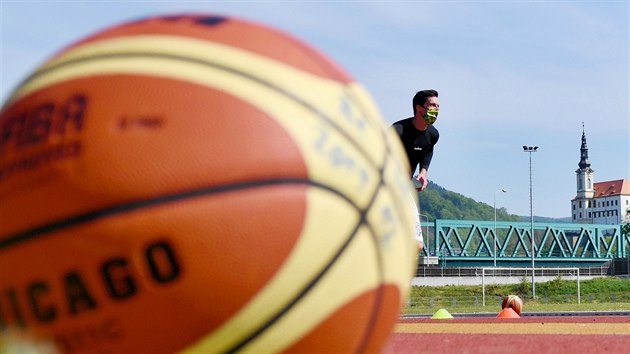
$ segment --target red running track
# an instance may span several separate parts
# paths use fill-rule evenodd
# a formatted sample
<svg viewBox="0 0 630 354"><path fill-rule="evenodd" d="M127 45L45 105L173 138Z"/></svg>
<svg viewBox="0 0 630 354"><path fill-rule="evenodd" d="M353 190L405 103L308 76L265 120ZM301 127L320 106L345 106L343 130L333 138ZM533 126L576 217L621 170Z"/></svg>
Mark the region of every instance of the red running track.
<svg viewBox="0 0 630 354"><path fill-rule="evenodd" d="M384 351L385 354L400 353L433 353L437 354L456 353L556 353L587 354L592 353L603 354L630 353L630 316L596 316L590 317L572 316L570 317L523 317L516 319L501 319L492 317L478 318L457 318L448 320L418 319L403 319L399 321Z"/></svg>

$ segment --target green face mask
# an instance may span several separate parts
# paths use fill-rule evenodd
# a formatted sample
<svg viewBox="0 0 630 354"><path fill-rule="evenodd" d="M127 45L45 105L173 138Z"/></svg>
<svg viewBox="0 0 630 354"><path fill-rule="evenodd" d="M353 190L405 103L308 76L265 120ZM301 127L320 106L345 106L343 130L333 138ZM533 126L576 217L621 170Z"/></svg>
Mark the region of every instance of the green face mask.
<svg viewBox="0 0 630 354"><path fill-rule="evenodd" d="M431 107L427 109L425 114L423 118L428 125L430 125L434 124L437 119L439 111L438 109Z"/></svg>

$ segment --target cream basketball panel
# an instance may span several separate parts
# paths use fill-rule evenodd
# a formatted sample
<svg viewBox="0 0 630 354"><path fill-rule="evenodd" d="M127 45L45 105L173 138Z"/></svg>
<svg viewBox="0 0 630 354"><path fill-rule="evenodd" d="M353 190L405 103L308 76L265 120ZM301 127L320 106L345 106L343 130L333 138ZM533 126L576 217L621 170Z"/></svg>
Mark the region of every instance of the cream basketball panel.
<svg viewBox="0 0 630 354"><path fill-rule="evenodd" d="M374 100L367 90L361 85L357 84L351 84L347 86L347 90L346 92L360 108L363 113L363 117L367 120L372 124L377 125L382 125L385 123L382 117L382 115ZM377 143L383 143L381 140Z"/></svg>

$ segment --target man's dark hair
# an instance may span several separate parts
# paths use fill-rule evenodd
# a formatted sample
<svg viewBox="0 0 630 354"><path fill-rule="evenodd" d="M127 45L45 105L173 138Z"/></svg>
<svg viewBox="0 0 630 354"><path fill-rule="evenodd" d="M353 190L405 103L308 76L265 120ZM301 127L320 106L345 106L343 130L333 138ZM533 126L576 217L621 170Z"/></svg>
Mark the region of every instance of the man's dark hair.
<svg viewBox="0 0 630 354"><path fill-rule="evenodd" d="M428 97L438 97L438 93L436 90L430 89L426 90L418 91L413 98L412 103L413 104L412 108L415 116L415 109L416 105L419 105L424 106L425 103Z"/></svg>

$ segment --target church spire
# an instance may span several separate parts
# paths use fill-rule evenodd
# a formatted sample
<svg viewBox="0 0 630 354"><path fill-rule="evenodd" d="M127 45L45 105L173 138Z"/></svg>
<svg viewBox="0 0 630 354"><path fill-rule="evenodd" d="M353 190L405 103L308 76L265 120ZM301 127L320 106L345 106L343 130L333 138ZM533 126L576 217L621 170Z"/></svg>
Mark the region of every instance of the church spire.
<svg viewBox="0 0 630 354"><path fill-rule="evenodd" d="M585 133L584 128L584 124L582 121L583 132L582 137L581 150L580 148L581 153L581 157L580 161L578 165L581 170L584 170L590 168L590 163L588 157L588 150L587 146Z"/></svg>

